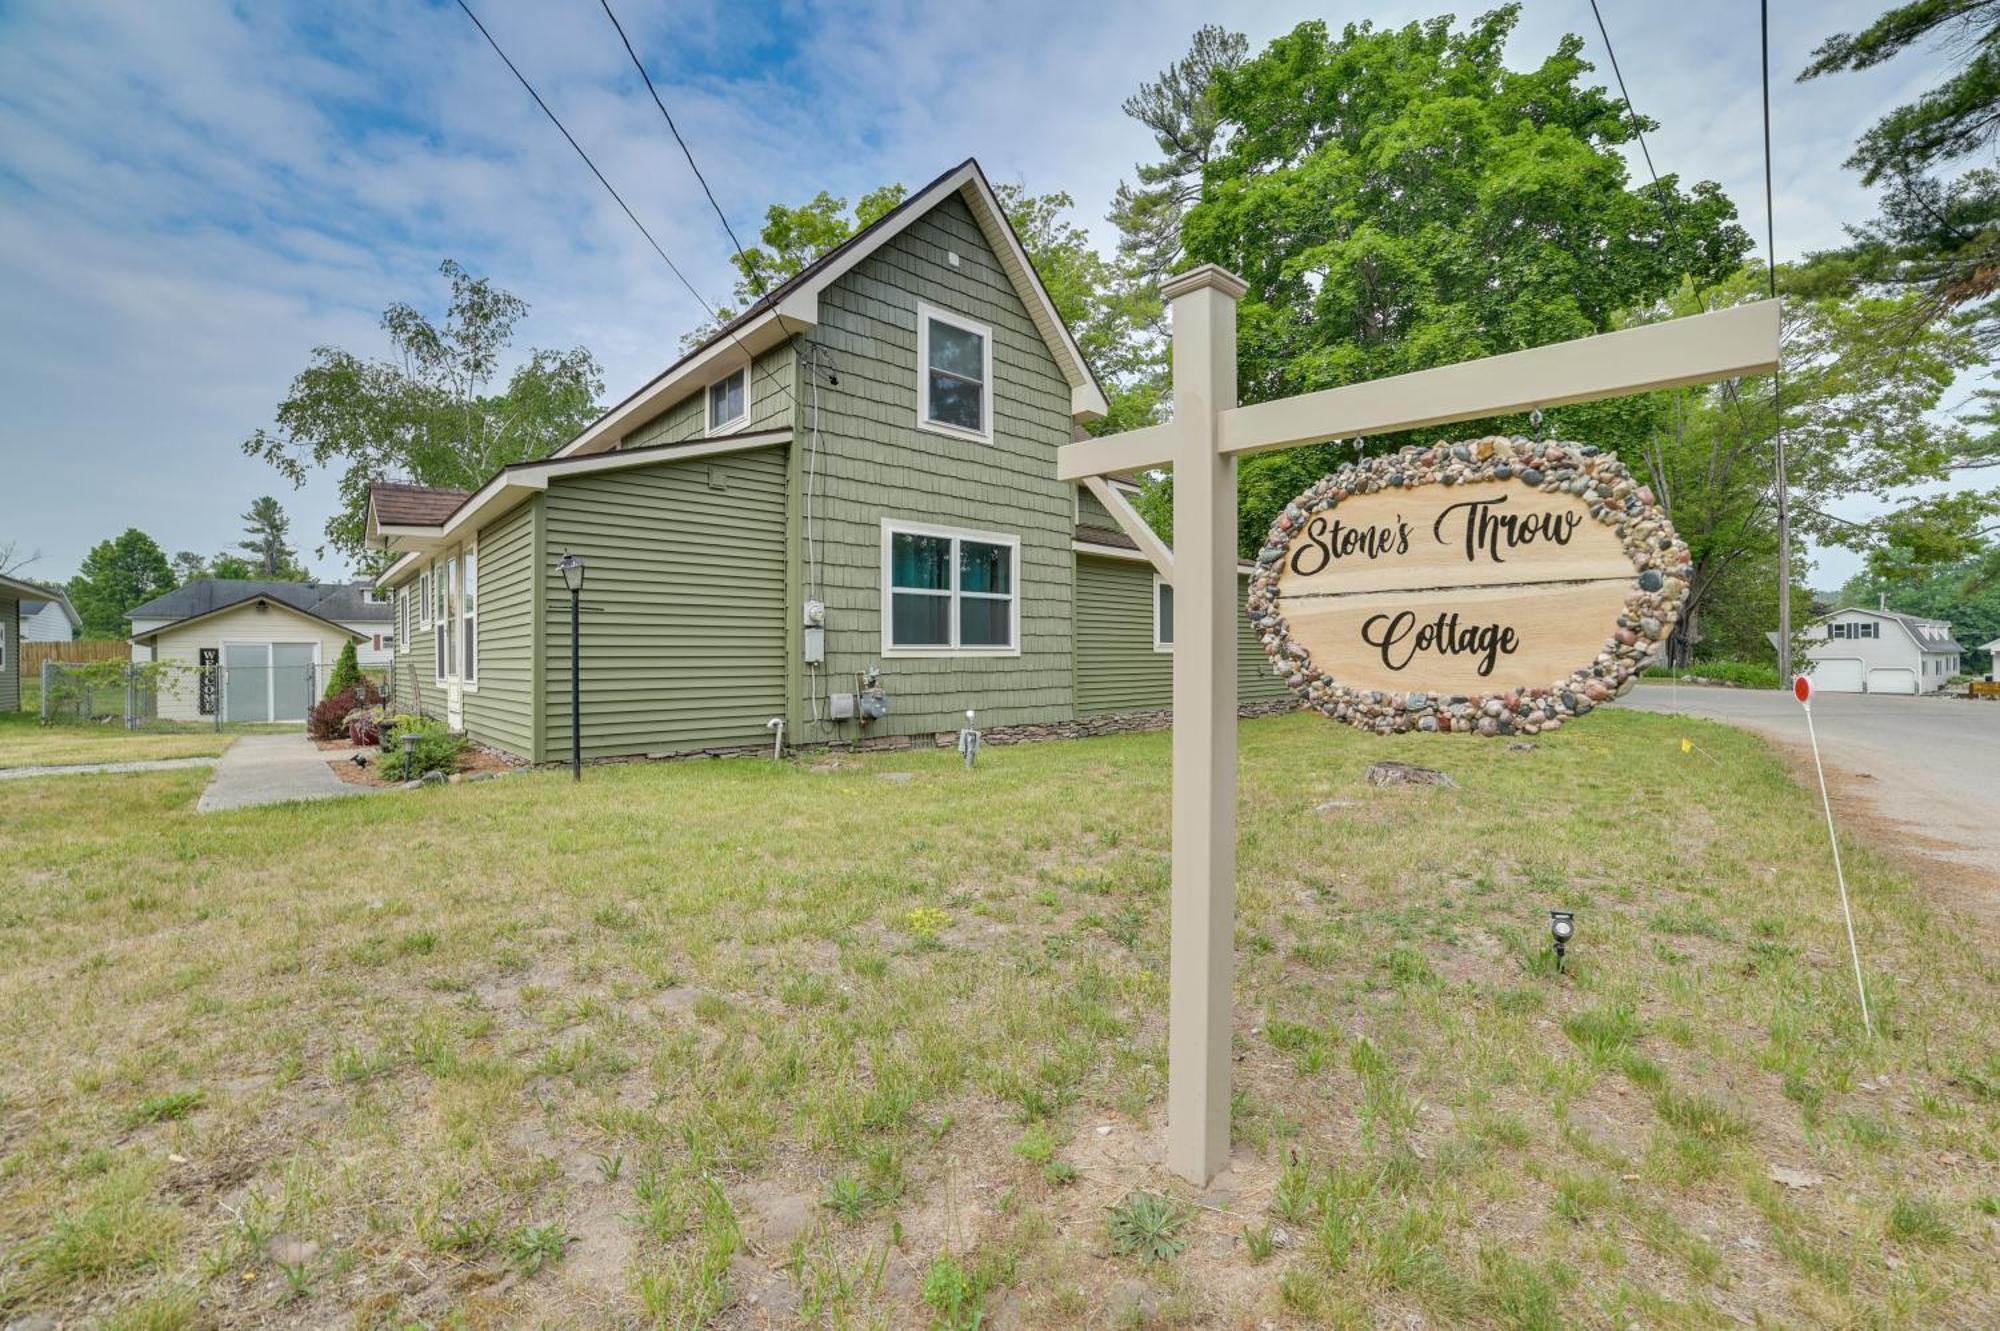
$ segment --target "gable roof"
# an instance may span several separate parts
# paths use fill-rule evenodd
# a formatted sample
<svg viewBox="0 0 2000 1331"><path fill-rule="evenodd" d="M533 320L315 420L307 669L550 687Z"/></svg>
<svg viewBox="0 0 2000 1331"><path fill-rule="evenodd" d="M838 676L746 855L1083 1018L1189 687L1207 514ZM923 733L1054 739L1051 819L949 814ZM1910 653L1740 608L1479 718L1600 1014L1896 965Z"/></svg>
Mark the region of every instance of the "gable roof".
<svg viewBox="0 0 2000 1331"><path fill-rule="evenodd" d="M312 611L268 595L257 594L178 619L134 634L130 641L143 644L155 641L160 634L180 629L219 615L249 606L258 606L313 621L357 641L364 637L349 626Z"/></svg>
<svg viewBox="0 0 2000 1331"><path fill-rule="evenodd" d="M329 622L391 622L394 609L386 603L370 602L364 598L370 586L367 582L339 583L313 583L228 579L199 579L126 611L127 620L165 620L175 622L201 617L260 599L283 605Z"/></svg>
<svg viewBox="0 0 2000 1331"><path fill-rule="evenodd" d="M1108 400L1034 267L976 159L968 158L905 198L896 207L777 286L606 413L552 455L559 458L609 449L628 431L684 397L717 370L774 346L818 321L818 293L951 195L961 194L1072 390L1072 416L1092 420L1108 412Z"/></svg>
<svg viewBox="0 0 2000 1331"><path fill-rule="evenodd" d="M57 606L73 629L82 629L80 616L66 596L59 591L52 589L53 595L37 599L22 598L19 603L19 612L23 620L39 614L50 605Z"/></svg>
<svg viewBox="0 0 2000 1331"><path fill-rule="evenodd" d="M76 630L82 627L80 617L62 588L0 575L0 593L8 594L18 601L18 614L24 619L38 613L50 603L59 605L65 617Z"/></svg>

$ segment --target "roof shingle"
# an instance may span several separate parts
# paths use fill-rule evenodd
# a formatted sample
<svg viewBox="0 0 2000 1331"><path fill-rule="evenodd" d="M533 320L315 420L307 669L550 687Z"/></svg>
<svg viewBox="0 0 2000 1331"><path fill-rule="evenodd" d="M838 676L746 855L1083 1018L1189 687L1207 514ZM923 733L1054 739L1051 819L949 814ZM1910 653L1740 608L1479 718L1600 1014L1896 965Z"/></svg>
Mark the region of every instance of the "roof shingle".
<svg viewBox="0 0 2000 1331"><path fill-rule="evenodd" d="M378 525L399 526L427 526L442 523L468 498L470 491L422 486L399 482L376 482L370 486L370 499Z"/></svg>

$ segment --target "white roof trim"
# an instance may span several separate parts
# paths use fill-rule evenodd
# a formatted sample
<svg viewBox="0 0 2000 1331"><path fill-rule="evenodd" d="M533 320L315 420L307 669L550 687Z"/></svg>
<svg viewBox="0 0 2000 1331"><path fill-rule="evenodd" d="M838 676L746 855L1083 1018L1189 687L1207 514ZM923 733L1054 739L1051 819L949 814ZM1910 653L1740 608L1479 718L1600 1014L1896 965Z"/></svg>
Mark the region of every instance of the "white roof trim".
<svg viewBox="0 0 2000 1331"><path fill-rule="evenodd" d="M609 411L552 456L562 458L608 450L627 432L707 383L722 368L741 361L746 348L753 356L818 323L819 293L954 193L963 193L976 221L1071 387L1071 411L1074 419L1096 419L1108 414L1109 403L1009 222L992 188L975 161L969 160L901 207L894 218L865 232L836 258L785 295L776 308L761 313L684 362L676 364Z"/></svg>
<svg viewBox="0 0 2000 1331"><path fill-rule="evenodd" d="M502 505L508 507L535 492L545 490L550 479L688 460L788 444L794 435L789 426L693 440L688 442L564 458L555 457L509 466L465 500L446 522L428 527L398 527L395 531L408 534L414 546L374 580L378 590L391 586L405 569L478 526L481 516Z"/></svg>

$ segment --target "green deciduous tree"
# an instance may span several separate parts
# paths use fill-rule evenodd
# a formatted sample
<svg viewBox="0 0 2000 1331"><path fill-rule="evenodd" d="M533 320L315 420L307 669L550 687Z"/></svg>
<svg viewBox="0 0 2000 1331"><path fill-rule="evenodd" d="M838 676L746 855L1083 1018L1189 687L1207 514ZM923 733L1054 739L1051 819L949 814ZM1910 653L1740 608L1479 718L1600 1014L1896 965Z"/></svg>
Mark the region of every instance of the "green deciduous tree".
<svg viewBox="0 0 2000 1331"><path fill-rule="evenodd" d="M1902 317L1915 295L1803 294L1793 288L1794 271L1780 269L1780 287L1785 293L1783 412L1794 529L1821 543L1867 548L1879 534L1831 516L1833 503L1852 494L1889 495L1913 482L1938 479L1960 429L1936 411L1955 376L1978 359L1965 331L1919 320L1911 329ZM1652 394L1558 412L1564 432L1613 447L1652 488L1690 548L1693 569L1681 624L1668 648L1671 662L1762 652L1761 634L1776 622L1773 380L1757 380ZM1686 282L1671 298L1650 303L1628 321L1650 322L1761 299L1767 287L1762 267L1750 267L1703 291ZM1795 621L1803 622L1807 607L1803 585L1794 588Z"/></svg>
<svg viewBox="0 0 2000 1331"><path fill-rule="evenodd" d="M587 349L531 350L496 393L492 389L527 303L448 260L440 268L452 292L442 326L408 303L386 309L381 321L395 358L373 361L336 347L318 347L277 408L275 429L259 429L243 446L245 453L266 459L296 486L315 468L338 468L342 509L325 528L330 546L366 567L370 560L363 548L368 488L375 481L394 476L433 486L472 488L505 464L546 456L595 418L603 385L600 369Z"/></svg>
<svg viewBox="0 0 2000 1331"><path fill-rule="evenodd" d="M176 584L171 567L161 548L146 534L134 528L95 545L65 589L82 622L85 638L116 638L130 635L128 610L173 589Z"/></svg>
<svg viewBox="0 0 2000 1331"><path fill-rule="evenodd" d="M1519 6L1505 6L1457 31L1445 17L1392 30L1355 23L1336 36L1320 21L1303 23L1252 59L1232 63L1218 37L1206 41L1212 108L1186 121L1200 128L1201 191L1179 218L1180 266L1213 261L1240 273L1252 288L1238 309L1241 399L1252 403L1603 332L1629 310L1669 294L1686 274L1709 284L1734 271L1750 245L1731 204L1711 182L1685 188L1671 175L1633 187L1619 146L1647 127L1587 76L1580 38L1566 36L1538 66L1517 72L1501 61ZM1248 458L1241 467L1243 547L1253 550L1278 508L1317 477L1357 454L1345 441ZM1526 424L1510 419L1365 442L1372 451L1430 438Z"/></svg>
<svg viewBox="0 0 2000 1331"><path fill-rule="evenodd" d="M275 496L260 496L243 516L246 538L235 547L246 554L258 577L275 580L302 579L305 575L297 560L297 550L289 544L289 520Z"/></svg>

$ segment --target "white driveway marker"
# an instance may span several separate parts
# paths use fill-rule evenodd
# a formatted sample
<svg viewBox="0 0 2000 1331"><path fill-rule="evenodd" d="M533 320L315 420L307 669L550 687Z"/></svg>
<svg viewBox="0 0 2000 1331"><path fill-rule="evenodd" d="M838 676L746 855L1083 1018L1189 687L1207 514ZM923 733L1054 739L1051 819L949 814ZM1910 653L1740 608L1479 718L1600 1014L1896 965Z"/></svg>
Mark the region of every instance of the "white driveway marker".
<svg viewBox="0 0 2000 1331"><path fill-rule="evenodd" d="M1862 1014L1866 1031L1872 1039L1872 1018L1869 1012L1861 963L1830 802L1810 707L1811 685L1808 676L1800 675L1795 678L1793 690L1805 713L1829 837Z"/></svg>

